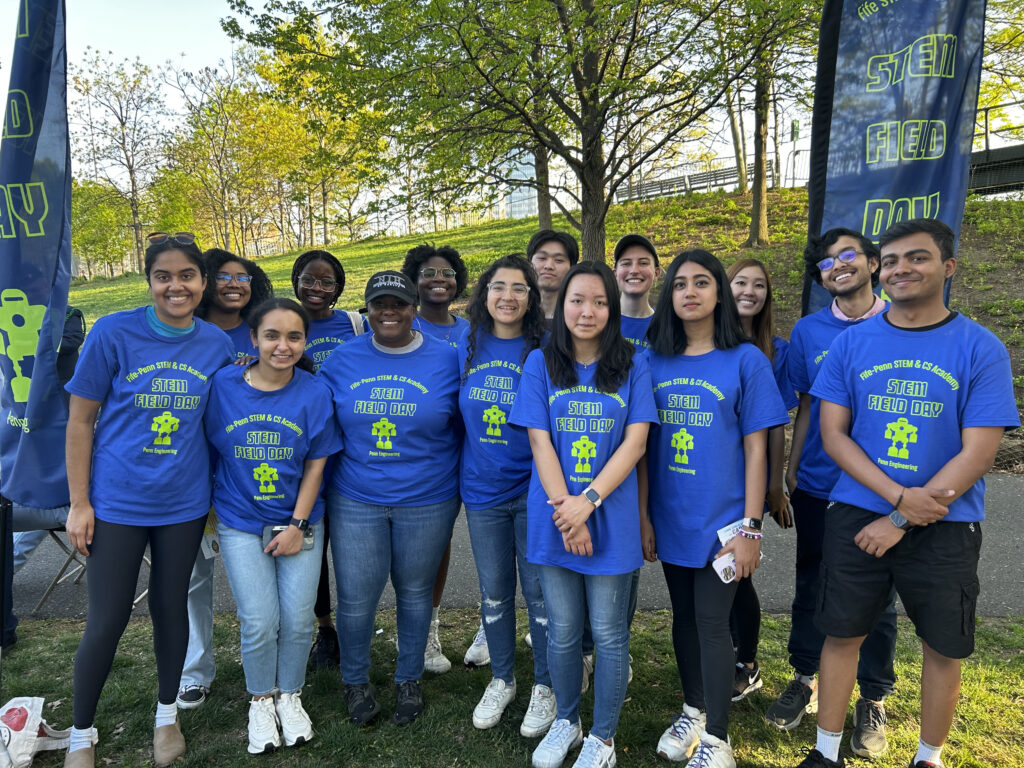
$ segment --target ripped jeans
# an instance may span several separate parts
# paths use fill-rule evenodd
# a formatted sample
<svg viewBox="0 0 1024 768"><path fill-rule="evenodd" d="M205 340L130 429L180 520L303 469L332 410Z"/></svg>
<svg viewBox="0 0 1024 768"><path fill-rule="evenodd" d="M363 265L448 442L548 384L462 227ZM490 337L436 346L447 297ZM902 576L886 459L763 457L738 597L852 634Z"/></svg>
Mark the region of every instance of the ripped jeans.
<svg viewBox="0 0 1024 768"><path fill-rule="evenodd" d="M467 509L467 519L480 587L482 620L487 639L493 676L509 684L513 681L516 634L515 597L517 567L523 596L526 603L533 646L534 683L551 686L547 660L547 616L536 566L526 561L527 522L526 492L520 496L490 508L479 510Z"/></svg>

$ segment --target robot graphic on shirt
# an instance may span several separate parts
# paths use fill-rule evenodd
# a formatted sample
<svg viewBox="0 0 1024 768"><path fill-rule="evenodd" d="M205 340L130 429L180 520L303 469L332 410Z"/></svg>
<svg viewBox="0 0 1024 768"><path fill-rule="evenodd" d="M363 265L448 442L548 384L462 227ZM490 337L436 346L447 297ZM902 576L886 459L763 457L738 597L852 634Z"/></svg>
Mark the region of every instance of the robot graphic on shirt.
<svg viewBox="0 0 1024 768"><path fill-rule="evenodd" d="M392 443L390 438L396 436L396 426L385 417L383 417L372 425L372 434L377 437L376 447L379 449L392 449Z"/></svg>
<svg viewBox="0 0 1024 768"><path fill-rule="evenodd" d="M894 422L886 424L885 438L892 441L888 451L889 457L904 458L909 458L908 443L917 443L917 427L909 423L905 417L901 417ZM896 447L901 443L903 447Z"/></svg>
<svg viewBox="0 0 1024 768"><path fill-rule="evenodd" d="M671 445L675 450L674 462L681 464L689 464L687 452L693 449L694 445L694 437L684 428L682 428L671 436Z"/></svg>
<svg viewBox="0 0 1024 768"><path fill-rule="evenodd" d="M276 480L279 478L277 469L264 462L253 469L253 478L259 482L259 493L274 493L276 488L272 481Z"/></svg>
<svg viewBox="0 0 1024 768"><path fill-rule="evenodd" d="M487 410L483 412L483 421L488 424L486 434L490 436L501 437L501 425L507 422L506 413L500 409L496 405L492 405Z"/></svg>
<svg viewBox="0 0 1024 768"><path fill-rule="evenodd" d="M577 458L577 462L575 466L575 472L590 473L592 470L590 460L596 456L596 449L597 445L586 435L582 435L580 438L572 443L572 456Z"/></svg>
<svg viewBox="0 0 1024 768"><path fill-rule="evenodd" d="M170 411L164 411L163 413L152 418L151 431L158 432L153 442L154 445L170 445L171 441L171 433L178 430L180 422L179 418L175 417Z"/></svg>

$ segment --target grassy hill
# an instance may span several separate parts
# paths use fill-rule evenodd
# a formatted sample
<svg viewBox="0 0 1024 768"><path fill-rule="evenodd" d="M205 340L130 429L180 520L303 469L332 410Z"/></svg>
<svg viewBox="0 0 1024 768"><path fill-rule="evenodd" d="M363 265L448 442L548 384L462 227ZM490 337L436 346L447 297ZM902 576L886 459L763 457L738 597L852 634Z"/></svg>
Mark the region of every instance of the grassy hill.
<svg viewBox="0 0 1024 768"><path fill-rule="evenodd" d="M740 248L749 227L749 195L719 192L613 206L607 219L607 253L609 260L615 240L630 231L647 234L665 258L687 247L703 247L716 254L727 264L737 258L750 256L763 260L771 273L776 297L778 332L786 337L799 316L803 274L801 260L806 230L806 190L786 190L770 193L768 205L771 246L753 249ZM992 329L1007 345L1012 356L1018 407L1024 407L1024 293L1021 289L1024 272L1024 201L995 201L977 198L968 201L962 230L958 272L954 278L951 306ZM454 246L466 260L472 280L496 257L522 250L537 227L536 218L499 221L432 234L370 240L331 248L347 269L347 286L338 307L352 309L362 307L362 291L369 276L380 269L399 268L408 248L425 241ZM83 310L90 324L99 316L147 302L146 285L142 276L132 275L72 285L70 301ZM290 270L298 251L258 259L280 295L291 295ZM1012 434L1005 439L997 466L1024 471L1024 440ZM571 230L563 218L556 217L555 227Z"/></svg>

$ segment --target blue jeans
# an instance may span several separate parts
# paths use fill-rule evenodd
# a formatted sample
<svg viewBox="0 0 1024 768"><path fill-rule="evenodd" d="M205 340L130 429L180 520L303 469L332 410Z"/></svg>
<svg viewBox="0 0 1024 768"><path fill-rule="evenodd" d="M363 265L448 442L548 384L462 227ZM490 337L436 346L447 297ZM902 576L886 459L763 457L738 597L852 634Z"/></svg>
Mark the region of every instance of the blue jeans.
<svg viewBox="0 0 1024 768"><path fill-rule="evenodd" d="M327 498L332 555L337 583L338 600L336 615L340 647L342 680L347 684L369 683L370 648L377 605L390 575L396 596L399 653L395 679L396 683L419 680L423 672L425 647L431 618L433 584L443 554L448 545L460 504L458 496L439 503L423 506L394 506L372 505L350 499L332 491Z"/></svg>
<svg viewBox="0 0 1024 768"><path fill-rule="evenodd" d="M200 685L210 689L216 672L213 651L213 599L214 595L213 580L216 557L207 558L200 547L190 578L188 593L189 634L187 651L179 687L190 685Z"/></svg>
<svg viewBox="0 0 1024 768"><path fill-rule="evenodd" d="M582 638L586 612L584 606L588 609L595 647L593 735L606 740L614 737L628 681L630 632L628 621L632 573L617 575L597 575L581 574L561 567L542 565L538 567L548 617L548 663L557 704L557 718L578 722L582 680Z"/></svg>
<svg viewBox="0 0 1024 768"><path fill-rule="evenodd" d="M45 509L26 507L15 504L13 510L13 570L16 574L24 565L31 554L46 538L47 531L58 529L65 525L70 507L66 506Z"/></svg>
<svg viewBox="0 0 1024 768"><path fill-rule="evenodd" d="M516 637L515 596L517 565L523 596L527 606L533 651L535 683L551 686L547 660L547 615L536 566L526 561L527 522L526 493L492 508L467 511L467 520L480 587L482 619L490 655L493 676L510 684L514 678L514 657Z"/></svg>
<svg viewBox="0 0 1024 768"><path fill-rule="evenodd" d="M312 637L313 611L323 543L323 525L318 523L310 528L314 531L314 548L288 556L275 557L263 552L262 536L246 533L219 523L217 527L224 564L236 603L241 626L241 655L248 693L255 696L269 694L276 688L285 694L300 691L305 681L306 662Z"/></svg>
<svg viewBox="0 0 1024 768"><path fill-rule="evenodd" d="M821 651L825 638L813 621L820 583L820 573L825 527L825 511L829 501L812 496L798 488L791 495L797 539L795 592L792 607L792 620L788 646L791 667L801 675L812 676L818 672ZM880 701L893 692L896 678L893 664L897 634L895 592L893 588L884 612L860 648L857 677L861 694L864 698Z"/></svg>

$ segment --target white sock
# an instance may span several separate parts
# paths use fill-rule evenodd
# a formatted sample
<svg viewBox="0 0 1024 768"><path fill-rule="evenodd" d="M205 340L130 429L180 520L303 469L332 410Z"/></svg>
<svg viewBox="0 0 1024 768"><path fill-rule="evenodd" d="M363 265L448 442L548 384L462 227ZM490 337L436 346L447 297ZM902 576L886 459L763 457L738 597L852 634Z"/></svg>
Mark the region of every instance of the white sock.
<svg viewBox="0 0 1024 768"><path fill-rule="evenodd" d="M941 765L941 754L943 747L941 746L936 747L928 744L919 738L919 745L918 750L913 762L916 764L921 761L932 763L936 765Z"/></svg>
<svg viewBox="0 0 1024 768"><path fill-rule="evenodd" d="M439 607L432 607L431 621L434 622L439 621Z"/></svg>
<svg viewBox="0 0 1024 768"><path fill-rule="evenodd" d="M819 726L817 729L817 734L816 749L826 758L834 762L838 761L839 752L842 736L842 731L838 732L830 732L823 729Z"/></svg>
<svg viewBox="0 0 1024 768"><path fill-rule="evenodd" d="M77 750L87 748L93 746L92 737L93 729L91 726L83 729L72 727L70 733L68 752L73 752Z"/></svg>
<svg viewBox="0 0 1024 768"><path fill-rule="evenodd" d="M156 710L155 727L160 727L175 724L177 717L177 706L175 702L168 704L163 704L158 701Z"/></svg>
<svg viewBox="0 0 1024 768"><path fill-rule="evenodd" d="M797 673L795 676L795 679L804 684L813 688L815 679L813 675L808 676Z"/></svg>

